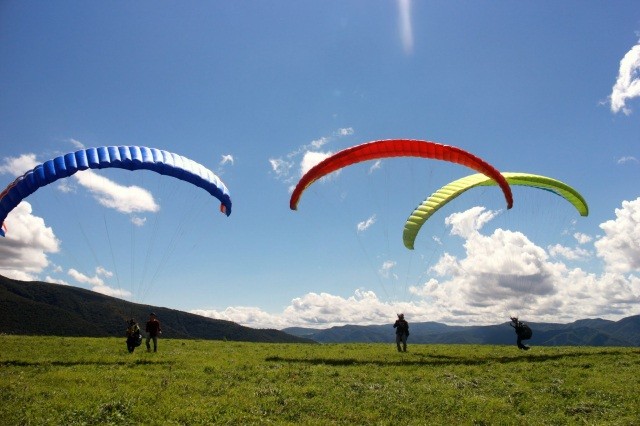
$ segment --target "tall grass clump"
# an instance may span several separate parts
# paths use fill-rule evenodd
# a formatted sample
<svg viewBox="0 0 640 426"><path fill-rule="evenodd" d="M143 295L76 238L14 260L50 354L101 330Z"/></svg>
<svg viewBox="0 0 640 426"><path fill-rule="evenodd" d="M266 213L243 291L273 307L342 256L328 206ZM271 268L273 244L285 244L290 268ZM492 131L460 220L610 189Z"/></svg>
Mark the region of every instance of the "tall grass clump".
<svg viewBox="0 0 640 426"><path fill-rule="evenodd" d="M161 339L158 354L139 348L132 354L127 353L124 339L8 336L0 336L0 425L60 424L69 425L100 425L295 424L324 425L328 424L489 425L497 424L558 425L588 424L640 425L640 350L636 348L573 347L535 347L525 353L512 346L446 345L410 345L408 353L397 353L394 344L264 344L239 342Z"/></svg>

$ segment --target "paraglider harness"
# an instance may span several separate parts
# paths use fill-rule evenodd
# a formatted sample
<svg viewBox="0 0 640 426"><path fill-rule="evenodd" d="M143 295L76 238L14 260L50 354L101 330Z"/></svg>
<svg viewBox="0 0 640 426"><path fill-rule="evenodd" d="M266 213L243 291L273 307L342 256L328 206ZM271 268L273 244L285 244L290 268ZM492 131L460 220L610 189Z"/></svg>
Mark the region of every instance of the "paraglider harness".
<svg viewBox="0 0 640 426"><path fill-rule="evenodd" d="M406 336L409 336L409 326L408 322L404 319L404 314L398 314L398 319L395 323L393 327L396 328L396 334L406 334Z"/></svg>
<svg viewBox="0 0 640 426"><path fill-rule="evenodd" d="M129 322L129 326L127 330L127 344L136 347L141 346L143 338L139 327L137 323L133 322Z"/></svg>
<svg viewBox="0 0 640 426"><path fill-rule="evenodd" d="M522 340L526 340L531 339L532 335L532 331L530 327L526 324L520 321L515 317L511 318L514 324L509 324L515 328L516 335Z"/></svg>

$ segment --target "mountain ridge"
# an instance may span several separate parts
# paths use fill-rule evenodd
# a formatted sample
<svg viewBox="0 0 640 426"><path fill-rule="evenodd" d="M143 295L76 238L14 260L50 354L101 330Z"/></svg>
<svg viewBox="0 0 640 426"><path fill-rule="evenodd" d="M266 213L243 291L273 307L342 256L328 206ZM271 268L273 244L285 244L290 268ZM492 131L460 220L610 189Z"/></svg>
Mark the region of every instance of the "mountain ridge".
<svg viewBox="0 0 640 426"><path fill-rule="evenodd" d="M134 316L143 327L150 312L155 312L162 322L163 336L173 338L247 341L285 343L391 343L395 340L392 324L376 325L345 325L322 329L302 327L289 327L281 330L249 328L230 321L213 319L169 308L134 303L81 288L35 281L23 281L13 280L0 275L0 333L9 334L76 336L91 337L123 336L126 328L125 320ZM640 314L615 321L598 318L582 319L567 324L529 322L534 336L526 344L545 346L640 346ZM505 345L514 344L516 336L508 322L494 325L472 326L448 325L436 322L411 323L409 342L413 343L434 344L488 344Z"/></svg>
<svg viewBox="0 0 640 426"><path fill-rule="evenodd" d="M568 324L527 322L533 330L532 338L525 343L542 346L640 346L640 314L614 321L597 318L578 320ZM514 330L507 321L501 324L477 326L452 326L435 322L424 322L422 323L411 323L409 341L413 343L426 344L483 344L506 345L515 343L516 337ZM314 340L320 343L385 343L394 342L395 332L390 323L386 325L348 325L332 327L328 329L319 329L300 327L283 328L285 332Z"/></svg>
<svg viewBox="0 0 640 426"><path fill-rule="evenodd" d="M162 324L163 338L224 340L283 343L316 343L311 340L292 335L275 329L254 329L229 321L213 319L169 308L134 303L81 288L35 281L18 281L0 275L0 333L23 335L45 335L95 337L116 337L125 335L127 318L136 318L143 329L150 312L156 313Z"/></svg>

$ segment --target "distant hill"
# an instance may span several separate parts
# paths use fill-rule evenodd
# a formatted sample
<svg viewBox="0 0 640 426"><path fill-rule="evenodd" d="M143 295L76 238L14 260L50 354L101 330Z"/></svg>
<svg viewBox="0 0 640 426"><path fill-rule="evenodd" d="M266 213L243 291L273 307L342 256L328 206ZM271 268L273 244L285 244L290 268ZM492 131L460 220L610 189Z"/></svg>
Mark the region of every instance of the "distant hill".
<svg viewBox="0 0 640 426"><path fill-rule="evenodd" d="M640 314L615 321L600 319L586 319L567 324L541 323L528 323L533 330L533 337L525 343L542 346L640 346ZM453 326L432 322L411 323L409 342L415 343L470 344L514 344L516 339L515 332L508 322L502 324L486 326ZM389 343L395 341L395 334L391 324L362 326L348 325L322 329L294 327L282 329L285 332L314 340L321 343L345 343L349 342L374 343Z"/></svg>
<svg viewBox="0 0 640 426"><path fill-rule="evenodd" d="M394 342L394 330L391 324L362 326L350 325L321 329L294 327L281 330L249 328L230 321L216 320L172 309L133 303L80 288L40 282L28 282L13 280L0 275L0 333L31 335L85 336L89 337L114 336L123 336L127 318L135 317L143 328L151 310L161 319L164 338L202 339L286 343L300 342L339 343L354 342L373 343ZM544 346L640 346L640 314L615 321L600 319L584 319L567 324L545 323L529 323L535 333L528 344ZM410 343L472 344L515 344L515 333L508 323L486 326L452 326L435 322L411 323Z"/></svg>
<svg viewBox="0 0 640 426"><path fill-rule="evenodd" d="M163 337L167 338L227 340L240 341L286 343L315 343L311 340L272 329L253 329L230 321L218 320L171 309L133 303L80 288L62 285L39 282L28 282L13 280L0 275L0 333L23 335L45 335L99 337L106 336L123 336L126 328L125 320L132 317L137 319L143 329L151 311L156 313L162 325Z"/></svg>

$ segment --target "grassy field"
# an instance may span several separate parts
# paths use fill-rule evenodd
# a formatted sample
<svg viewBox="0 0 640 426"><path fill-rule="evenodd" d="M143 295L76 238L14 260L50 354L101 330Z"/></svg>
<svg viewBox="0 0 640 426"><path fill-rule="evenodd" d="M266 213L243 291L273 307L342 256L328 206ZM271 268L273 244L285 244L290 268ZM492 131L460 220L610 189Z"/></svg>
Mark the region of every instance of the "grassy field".
<svg viewBox="0 0 640 426"><path fill-rule="evenodd" d="M529 352L518 351L515 346L432 345L409 345L409 353L398 353L393 344L297 345L161 339L158 354L138 348L132 355L126 352L124 339L106 338L21 337L2 335L0 339L0 425L185 424L358 424L537 425L590 424L640 425L640 348L533 347Z"/></svg>

